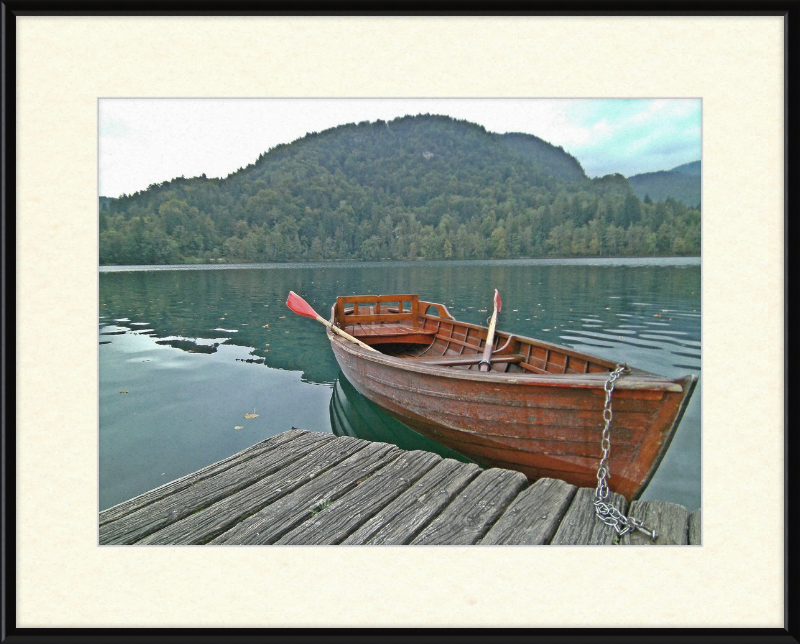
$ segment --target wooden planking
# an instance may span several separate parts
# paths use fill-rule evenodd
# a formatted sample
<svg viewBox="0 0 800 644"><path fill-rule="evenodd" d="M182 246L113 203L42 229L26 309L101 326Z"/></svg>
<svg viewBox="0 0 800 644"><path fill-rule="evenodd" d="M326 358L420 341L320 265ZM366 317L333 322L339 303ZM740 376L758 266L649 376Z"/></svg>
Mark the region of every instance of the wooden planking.
<svg viewBox="0 0 800 644"><path fill-rule="evenodd" d="M652 540L646 535L638 531L630 532L620 538L620 545L686 545L688 534L688 510L680 505L662 501L634 501L631 505L629 516L643 521L648 527L657 531L658 535L657 540Z"/></svg>
<svg viewBox="0 0 800 644"><path fill-rule="evenodd" d="M450 344L456 344L462 347L478 350L483 348L480 343L484 338L475 338L477 343L473 343L457 339L451 336L446 336L438 332L434 337L442 344L445 344L448 348Z"/></svg>
<svg viewBox="0 0 800 644"><path fill-rule="evenodd" d="M244 450L194 472L100 512L100 526L129 514L168 496L253 458L264 452L285 444L307 433L306 431L293 429L264 440Z"/></svg>
<svg viewBox="0 0 800 644"><path fill-rule="evenodd" d="M170 544L231 543L323 544L576 544L652 544L646 535L636 532L618 539L614 530L594 517L594 489L577 489L559 480L541 479L531 487L520 473L497 469L482 472L475 464L466 464L425 452L406 452L387 444L294 430L262 442L242 452L112 509L120 514L101 525L101 543ZM701 514L667 502L634 502L628 516L644 521L660 533L654 544L700 544ZM621 496L612 494L612 503L624 513L627 505Z"/></svg>
<svg viewBox="0 0 800 644"><path fill-rule="evenodd" d="M613 545L617 540L617 534L614 528L605 524L597 518L594 505L595 495L595 488L581 488L577 492L570 506L562 520L552 540L550 545ZM623 514L627 511L628 503L624 496L611 492L609 498L610 503Z"/></svg>
<svg viewBox="0 0 800 644"><path fill-rule="evenodd" d="M543 478L518 495L481 541L481 544L492 545L506 544L511 545L541 545L550 543L560 523L576 492L576 487L560 480Z"/></svg>
<svg viewBox="0 0 800 644"><path fill-rule="evenodd" d="M341 543L346 544L397 545L408 544L482 471L480 467L471 463L462 463L453 459L444 459L423 477L411 488L379 512Z"/></svg>
<svg viewBox="0 0 800 644"><path fill-rule="evenodd" d="M355 487L361 479L365 480L373 473L393 460L401 454L401 450L395 446L383 443L368 443L365 447L341 463L336 467L317 477L290 494L279 499L211 541L212 544L262 544L273 543L292 530L298 525L312 516L312 512L322 509L327 502L333 502Z"/></svg>
<svg viewBox="0 0 800 644"><path fill-rule="evenodd" d="M259 479L285 467L334 438L331 434L307 432L286 444L248 460L217 475L203 480L185 489L146 506L139 510L100 527L100 544L131 544L164 527L210 505L219 500L250 485Z"/></svg>
<svg viewBox="0 0 800 644"><path fill-rule="evenodd" d="M413 314L410 312L403 313L389 313L349 314L345 316L345 321L347 325L387 322L413 321Z"/></svg>
<svg viewBox="0 0 800 644"><path fill-rule="evenodd" d="M467 545L477 543L484 535L517 495L528 483L526 477L521 473L508 470L494 469L482 472L461 494L410 543L421 545L447 544L454 545Z"/></svg>
<svg viewBox="0 0 800 644"><path fill-rule="evenodd" d="M701 522L701 510L697 509L689 515L688 526L688 545L702 545Z"/></svg>
<svg viewBox="0 0 800 644"><path fill-rule="evenodd" d="M287 495L365 447L365 441L349 437L342 437L332 440L295 462L289 467L278 471L196 513L169 525L137 542L137 544L204 544L232 527L237 523L268 505Z"/></svg>
<svg viewBox="0 0 800 644"><path fill-rule="evenodd" d="M323 509L275 542L277 544L338 544L387 504L391 502L412 486L421 477L443 459L439 456L428 452L418 451L406 452L329 506Z"/></svg>

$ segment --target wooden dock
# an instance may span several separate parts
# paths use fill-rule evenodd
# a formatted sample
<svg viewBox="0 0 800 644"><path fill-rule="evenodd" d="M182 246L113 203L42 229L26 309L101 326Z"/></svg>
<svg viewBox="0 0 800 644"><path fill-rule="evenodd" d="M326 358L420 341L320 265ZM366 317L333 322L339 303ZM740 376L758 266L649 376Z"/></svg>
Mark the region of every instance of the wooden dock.
<svg viewBox="0 0 800 644"><path fill-rule="evenodd" d="M488 470L423 451L404 451L393 445L294 429L268 439L230 457L99 513L99 544L260 544L329 545L335 544L434 545L591 545L700 544L700 509L690 514L683 506L659 501L634 501L629 507L624 498L614 494L613 504L629 516L641 519L658 531L657 541L637 532L621 537L594 517L593 489L576 487L555 479L540 479L531 485L521 473L497 468Z"/></svg>

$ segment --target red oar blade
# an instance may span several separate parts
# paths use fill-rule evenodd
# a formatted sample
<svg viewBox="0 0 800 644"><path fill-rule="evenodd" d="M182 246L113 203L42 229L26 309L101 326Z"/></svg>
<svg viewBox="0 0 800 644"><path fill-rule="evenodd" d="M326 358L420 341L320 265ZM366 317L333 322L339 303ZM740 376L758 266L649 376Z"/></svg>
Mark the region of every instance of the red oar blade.
<svg viewBox="0 0 800 644"><path fill-rule="evenodd" d="M500 312L502 307L502 303L499 292L496 288L495 290L494 301L494 305L498 313Z"/></svg>
<svg viewBox="0 0 800 644"><path fill-rule="evenodd" d="M305 300L292 291L290 291L286 303L287 307L297 314L315 319L319 316Z"/></svg>

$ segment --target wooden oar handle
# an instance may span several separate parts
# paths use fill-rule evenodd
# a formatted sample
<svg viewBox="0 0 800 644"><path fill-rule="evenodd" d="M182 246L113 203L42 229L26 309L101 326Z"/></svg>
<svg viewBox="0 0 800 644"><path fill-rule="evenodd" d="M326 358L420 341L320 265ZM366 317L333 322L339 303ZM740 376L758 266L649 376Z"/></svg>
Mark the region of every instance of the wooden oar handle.
<svg viewBox="0 0 800 644"><path fill-rule="evenodd" d="M479 370L482 372L487 372L491 370L491 359L493 351L493 347L497 315L497 308L494 309L491 319L482 358L479 364Z"/></svg>
<svg viewBox="0 0 800 644"><path fill-rule="evenodd" d="M327 320L318 315L317 315L316 319L324 324L335 333L356 344L370 351L377 352L377 350L361 341L337 327L333 325Z"/></svg>

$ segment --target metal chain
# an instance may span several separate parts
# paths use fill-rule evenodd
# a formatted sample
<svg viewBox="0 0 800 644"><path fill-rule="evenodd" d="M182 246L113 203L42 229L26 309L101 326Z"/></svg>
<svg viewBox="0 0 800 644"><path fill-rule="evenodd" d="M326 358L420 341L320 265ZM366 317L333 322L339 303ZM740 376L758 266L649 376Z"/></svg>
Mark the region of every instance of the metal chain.
<svg viewBox="0 0 800 644"><path fill-rule="evenodd" d="M609 455L611 447L610 436L610 426L613 416L611 405L612 395L616 382L623 374L629 370L626 364L618 364L614 371L612 371L604 385L605 399L603 414L604 426L601 441L601 449L603 454L597 472L597 485L594 504L597 518L607 525L613 527L619 536L635 530L642 532L654 540L658 537L657 532L645 525L642 521L627 517L611 504L607 502L609 491L607 479L611 477L609 462Z"/></svg>

